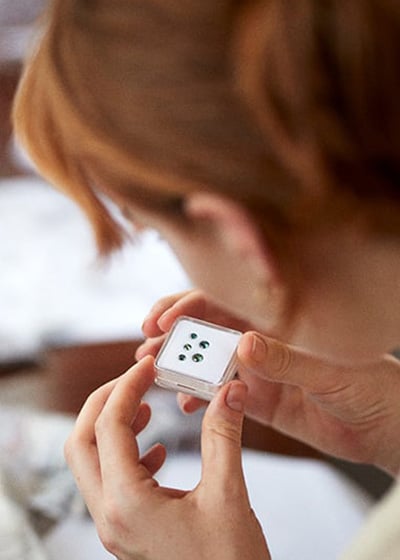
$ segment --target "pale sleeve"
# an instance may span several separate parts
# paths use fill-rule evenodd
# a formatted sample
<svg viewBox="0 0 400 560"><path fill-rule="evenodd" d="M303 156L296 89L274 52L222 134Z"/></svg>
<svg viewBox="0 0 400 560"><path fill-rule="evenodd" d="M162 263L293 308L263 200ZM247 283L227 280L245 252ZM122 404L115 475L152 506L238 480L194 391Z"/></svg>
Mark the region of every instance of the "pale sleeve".
<svg viewBox="0 0 400 560"><path fill-rule="evenodd" d="M340 558L340 560L399 560L400 556L400 482L397 482L383 499L371 512L366 521L351 545Z"/></svg>

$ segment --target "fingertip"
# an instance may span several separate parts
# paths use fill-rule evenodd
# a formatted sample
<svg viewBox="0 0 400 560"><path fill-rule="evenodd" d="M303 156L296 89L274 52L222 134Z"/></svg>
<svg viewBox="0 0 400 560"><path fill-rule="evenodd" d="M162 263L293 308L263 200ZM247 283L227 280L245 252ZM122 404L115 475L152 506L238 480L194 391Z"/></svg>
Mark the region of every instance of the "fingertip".
<svg viewBox="0 0 400 560"><path fill-rule="evenodd" d="M139 346L138 347L135 352L135 358L137 362L139 361L146 356L145 343L144 343Z"/></svg>
<svg viewBox="0 0 400 560"><path fill-rule="evenodd" d="M145 375L148 380L148 383L151 384L154 380L156 375L156 371L154 365L154 357L150 355L146 355L128 369L126 373L131 374L137 375L138 369L142 375Z"/></svg>
<svg viewBox="0 0 400 560"><path fill-rule="evenodd" d="M183 413L187 414L189 412L186 410L186 406L188 401L188 395L187 395L183 393L178 393L177 396L177 402L178 406Z"/></svg>
<svg viewBox="0 0 400 560"><path fill-rule="evenodd" d="M266 360L267 354L267 346L265 340L256 332L248 331L240 339L237 352L239 360L244 364L255 365L261 364Z"/></svg>
<svg viewBox="0 0 400 560"><path fill-rule="evenodd" d="M157 325L159 329L163 332L167 332L170 328L172 326L172 322L171 317L172 317L171 310L168 310L162 314L157 321Z"/></svg>
<svg viewBox="0 0 400 560"><path fill-rule="evenodd" d="M250 357L251 359L253 345L253 341L254 333L250 331L244 333L241 337L238 345L237 352L238 358L242 361L246 361Z"/></svg>
<svg viewBox="0 0 400 560"><path fill-rule="evenodd" d="M157 336L161 334L157 321L153 315L152 314L145 318L145 319L142 325L141 329L143 333L146 338L151 338Z"/></svg>
<svg viewBox="0 0 400 560"><path fill-rule="evenodd" d="M150 363L154 363L154 357L151 355L146 355L137 363L140 363L142 365L149 365ZM132 367L133 367L136 365L134 364Z"/></svg>
<svg viewBox="0 0 400 560"><path fill-rule="evenodd" d="M144 335L147 336L146 331L148 327L149 321L149 316L147 316L143 321L141 326L141 330Z"/></svg>
<svg viewBox="0 0 400 560"><path fill-rule="evenodd" d="M151 476L155 475L163 465L165 461L167 456L167 452L165 446L160 443L157 443L151 448L141 457L140 462L149 472Z"/></svg>
<svg viewBox="0 0 400 560"><path fill-rule="evenodd" d="M244 411L247 398L248 389L246 384L242 381L236 380L230 383L228 387L227 392L225 396L225 402L228 408L236 412L244 413Z"/></svg>
<svg viewBox="0 0 400 560"><path fill-rule="evenodd" d="M158 341L157 340L153 338L148 338L137 348L135 353L135 357L138 362L142 360L147 356L155 356L155 354L159 351L154 349L154 343Z"/></svg>
<svg viewBox="0 0 400 560"><path fill-rule="evenodd" d="M202 433L203 480L210 479L218 480L220 489L226 489L228 485L231 493L236 485L242 487L243 481L241 459L241 446L244 411L247 394L247 386L241 380L234 380L221 388L211 402L204 417Z"/></svg>
<svg viewBox="0 0 400 560"><path fill-rule="evenodd" d="M238 413L243 414L247 398L248 387L242 380L233 380L222 387L217 393L211 402L211 407L210 414L214 416L225 416L226 419L229 419L235 423L239 417Z"/></svg>
<svg viewBox="0 0 400 560"><path fill-rule="evenodd" d="M144 319L142 325L142 332L146 337L151 338L163 334L164 331L160 330L158 323L160 318L166 311L170 305L169 299L167 300L163 299L156 302L153 306L150 311Z"/></svg>
<svg viewBox="0 0 400 560"><path fill-rule="evenodd" d="M184 393L177 393L177 399L178 405L181 411L185 414L191 414L195 412L199 409L208 403L205 401Z"/></svg>

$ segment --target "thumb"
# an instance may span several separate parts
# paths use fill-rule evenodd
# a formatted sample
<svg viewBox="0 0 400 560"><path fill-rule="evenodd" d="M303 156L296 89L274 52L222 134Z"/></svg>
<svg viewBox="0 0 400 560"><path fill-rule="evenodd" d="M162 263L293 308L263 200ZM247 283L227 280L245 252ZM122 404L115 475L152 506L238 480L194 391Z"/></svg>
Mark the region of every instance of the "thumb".
<svg viewBox="0 0 400 560"><path fill-rule="evenodd" d="M214 492L220 490L224 492L228 490L231 494L235 486L244 487L244 481L241 458L241 441L245 404L247 396L247 386L241 381L235 380L222 387L218 392L209 405L203 419L201 444L202 450L202 483L211 485Z"/></svg>
<svg viewBox="0 0 400 560"><path fill-rule="evenodd" d="M289 345L255 332L247 332L242 336L238 348L238 358L241 366L246 370L265 380L292 385L296 385L310 392L326 391L337 382L346 369L337 367L294 346Z"/></svg>

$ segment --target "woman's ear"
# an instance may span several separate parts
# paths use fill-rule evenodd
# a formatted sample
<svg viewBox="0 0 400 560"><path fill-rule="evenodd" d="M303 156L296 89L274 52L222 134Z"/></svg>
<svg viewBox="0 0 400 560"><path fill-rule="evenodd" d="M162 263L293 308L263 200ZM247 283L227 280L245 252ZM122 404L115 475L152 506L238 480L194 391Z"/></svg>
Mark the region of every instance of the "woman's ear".
<svg viewBox="0 0 400 560"><path fill-rule="evenodd" d="M185 206L187 216L193 221L204 224L216 238L216 242L220 243L226 252L226 256L231 255L238 263L244 262L261 282L272 285L280 282L279 265L271 248L246 208L239 203L223 196L207 192L194 192L188 196Z"/></svg>

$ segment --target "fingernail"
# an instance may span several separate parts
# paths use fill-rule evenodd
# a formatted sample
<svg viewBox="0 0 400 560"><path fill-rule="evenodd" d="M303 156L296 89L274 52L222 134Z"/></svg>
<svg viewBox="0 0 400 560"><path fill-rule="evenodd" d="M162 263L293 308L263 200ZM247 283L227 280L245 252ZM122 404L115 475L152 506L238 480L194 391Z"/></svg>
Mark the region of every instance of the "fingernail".
<svg viewBox="0 0 400 560"><path fill-rule="evenodd" d="M178 403L181 409L184 413L188 413L189 411L187 404L188 405L190 398L189 396L181 393L179 393L177 397L178 399Z"/></svg>
<svg viewBox="0 0 400 560"><path fill-rule="evenodd" d="M170 312L170 310L167 310L159 317L157 323L160 328L162 328L162 326L163 322L167 319Z"/></svg>
<svg viewBox="0 0 400 560"><path fill-rule="evenodd" d="M257 336L253 336L252 351L252 358L257 362L262 362L265 360L267 352L266 345L264 341L260 338Z"/></svg>
<svg viewBox="0 0 400 560"><path fill-rule="evenodd" d="M247 386L243 383L233 383L230 387L228 392L226 396L226 403L228 407L235 411L239 412L243 412L245 405L246 398L247 394Z"/></svg>

